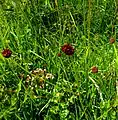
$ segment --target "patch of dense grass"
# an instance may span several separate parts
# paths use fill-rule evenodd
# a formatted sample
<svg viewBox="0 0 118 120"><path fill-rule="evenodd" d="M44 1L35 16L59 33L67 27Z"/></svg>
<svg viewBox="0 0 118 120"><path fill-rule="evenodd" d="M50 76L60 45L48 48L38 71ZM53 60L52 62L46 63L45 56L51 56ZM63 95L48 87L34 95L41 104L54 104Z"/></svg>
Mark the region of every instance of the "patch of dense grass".
<svg viewBox="0 0 118 120"><path fill-rule="evenodd" d="M117 98L117 84L118 74L117 39L118 30L117 21L117 1L91 0L26 0L0 0L0 52L1 50L0 59L0 119L5 120L28 120L26 119L35 120L100 120L104 119L111 120L116 120L117 116L117 107L118 103ZM6 53L10 50L13 53ZM52 79L51 74L55 77ZM113 41L109 41L111 37Z"/></svg>

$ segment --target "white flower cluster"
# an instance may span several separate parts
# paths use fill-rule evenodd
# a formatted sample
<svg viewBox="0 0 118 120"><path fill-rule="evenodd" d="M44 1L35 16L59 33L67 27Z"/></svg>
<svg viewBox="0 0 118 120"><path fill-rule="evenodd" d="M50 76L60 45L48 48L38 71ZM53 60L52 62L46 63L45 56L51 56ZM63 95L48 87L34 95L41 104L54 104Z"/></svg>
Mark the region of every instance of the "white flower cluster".
<svg viewBox="0 0 118 120"><path fill-rule="evenodd" d="M30 71L30 75L27 75L26 81L26 85L29 85L33 90L34 86L37 87L39 86L40 88L44 88L45 82L45 81L50 79L54 79L54 77L51 73L47 73L46 70L46 69L37 68L37 69Z"/></svg>
<svg viewBox="0 0 118 120"><path fill-rule="evenodd" d="M37 68L36 70L31 71L31 74L38 75L47 79L54 79L54 77L51 73L47 73L46 70L46 69Z"/></svg>

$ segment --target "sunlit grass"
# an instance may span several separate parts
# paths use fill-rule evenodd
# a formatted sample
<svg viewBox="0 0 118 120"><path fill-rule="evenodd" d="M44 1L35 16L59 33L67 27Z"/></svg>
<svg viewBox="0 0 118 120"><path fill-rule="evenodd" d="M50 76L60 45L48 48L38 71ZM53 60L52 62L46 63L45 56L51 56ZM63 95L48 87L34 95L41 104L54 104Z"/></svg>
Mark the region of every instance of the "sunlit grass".
<svg viewBox="0 0 118 120"><path fill-rule="evenodd" d="M115 1L101 1L88 0L90 1L82 0L72 0L68 1L58 0L40 0L36 1L30 0L19 0L15 1L11 0L5 0L4 2L0 1L0 52L1 50L0 59L0 119L7 120L25 120L29 119L34 120L98 120L106 119L111 120L116 120L117 114L117 110L118 84L117 86L118 73L117 38L116 14L116 5ZM43 69L45 71L42 77L40 74L32 74L33 70L36 72L37 68ZM3 52L6 48L12 51L12 55L6 58L6 56L8 51ZM47 72L54 76L54 79L46 79ZM111 42L109 38L113 38L116 42ZM94 66L97 70L92 71Z"/></svg>

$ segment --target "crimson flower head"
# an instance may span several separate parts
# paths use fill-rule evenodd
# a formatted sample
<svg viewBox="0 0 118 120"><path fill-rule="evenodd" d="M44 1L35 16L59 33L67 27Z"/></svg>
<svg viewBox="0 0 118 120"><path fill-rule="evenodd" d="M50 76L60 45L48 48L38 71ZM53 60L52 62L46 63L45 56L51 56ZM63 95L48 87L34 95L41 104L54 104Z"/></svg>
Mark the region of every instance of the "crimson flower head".
<svg viewBox="0 0 118 120"><path fill-rule="evenodd" d="M64 44L61 49L66 55L73 55L74 53L74 49L72 45L68 44Z"/></svg>
<svg viewBox="0 0 118 120"><path fill-rule="evenodd" d="M94 73L98 73L98 68L95 66L94 65L91 69L91 72Z"/></svg>
<svg viewBox="0 0 118 120"><path fill-rule="evenodd" d="M2 53L3 57L8 58L11 56L12 52L12 51L7 48L3 50Z"/></svg>

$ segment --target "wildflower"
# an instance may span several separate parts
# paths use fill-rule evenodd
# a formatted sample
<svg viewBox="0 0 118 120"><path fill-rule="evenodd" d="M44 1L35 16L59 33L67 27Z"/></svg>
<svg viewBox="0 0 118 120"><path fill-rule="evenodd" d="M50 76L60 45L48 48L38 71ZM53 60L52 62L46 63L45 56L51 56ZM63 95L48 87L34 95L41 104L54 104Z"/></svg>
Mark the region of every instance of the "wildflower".
<svg viewBox="0 0 118 120"><path fill-rule="evenodd" d="M58 53L57 56L60 57L61 55L61 53Z"/></svg>
<svg viewBox="0 0 118 120"><path fill-rule="evenodd" d="M109 41L111 45L112 44L116 41L115 40L112 36Z"/></svg>
<svg viewBox="0 0 118 120"><path fill-rule="evenodd" d="M28 87L29 83L29 82L31 79L30 75L27 75L25 83L25 86Z"/></svg>
<svg viewBox="0 0 118 120"><path fill-rule="evenodd" d="M98 68L95 66L94 65L91 69L92 73L98 73Z"/></svg>
<svg viewBox="0 0 118 120"><path fill-rule="evenodd" d="M53 79L54 77L52 74L48 73L46 75L46 79Z"/></svg>
<svg viewBox="0 0 118 120"><path fill-rule="evenodd" d="M39 82L38 80L38 84L40 88L44 88L44 81L43 77L40 77Z"/></svg>
<svg viewBox="0 0 118 120"><path fill-rule="evenodd" d="M26 80L27 81L31 80L31 79L30 75L27 75Z"/></svg>
<svg viewBox="0 0 118 120"><path fill-rule="evenodd" d="M42 75L46 72L45 68L44 70L40 68L35 69L37 70L32 70L31 73L35 75Z"/></svg>
<svg viewBox="0 0 118 120"><path fill-rule="evenodd" d="M25 83L26 87L28 87L28 85L31 89L39 87L42 88L44 88L45 84L46 86L45 81L47 79L53 79L54 77L51 73L47 73L46 70L47 69L36 68L36 69L29 72L32 74L28 75L27 75Z"/></svg>
<svg viewBox="0 0 118 120"><path fill-rule="evenodd" d="M7 48L2 51L2 55L6 58L9 58L11 56L12 52L12 51Z"/></svg>
<svg viewBox="0 0 118 120"><path fill-rule="evenodd" d="M73 49L72 45L68 44L66 44L62 46L61 50L67 55L73 55L74 53L74 47Z"/></svg>
<svg viewBox="0 0 118 120"><path fill-rule="evenodd" d="M44 84L44 78L42 77L40 77L38 82L40 86L41 85Z"/></svg>

